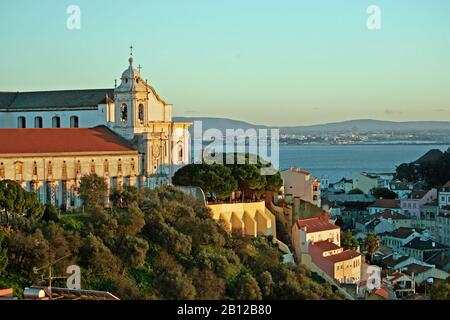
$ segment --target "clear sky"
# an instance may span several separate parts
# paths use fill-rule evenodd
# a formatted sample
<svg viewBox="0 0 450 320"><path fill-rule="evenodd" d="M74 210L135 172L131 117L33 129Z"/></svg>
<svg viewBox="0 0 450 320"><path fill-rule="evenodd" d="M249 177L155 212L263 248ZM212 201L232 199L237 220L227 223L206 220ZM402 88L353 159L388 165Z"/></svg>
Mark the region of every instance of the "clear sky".
<svg viewBox="0 0 450 320"><path fill-rule="evenodd" d="M129 46L133 44L136 64L142 64L142 74L166 101L174 104L174 114L181 116L208 116L227 117L262 124L285 125L299 125L365 118L393 120L450 120L450 1L446 0L271 0L151 0L114 1L110 0L18 0L0 2L0 91L16 91L112 87L128 64ZM381 8L382 28L376 31L366 29L367 7L374 4ZM70 30L66 28L67 8L71 3L81 7L81 30Z"/></svg>

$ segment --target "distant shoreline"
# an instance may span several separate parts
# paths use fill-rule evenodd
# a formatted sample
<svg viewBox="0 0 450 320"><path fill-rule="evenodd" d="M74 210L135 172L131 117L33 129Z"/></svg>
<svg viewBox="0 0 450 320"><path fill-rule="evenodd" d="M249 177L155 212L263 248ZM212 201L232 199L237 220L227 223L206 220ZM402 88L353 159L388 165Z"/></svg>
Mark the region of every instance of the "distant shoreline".
<svg viewBox="0 0 450 320"><path fill-rule="evenodd" d="M302 143L297 144L289 143L280 143L280 145L287 146L420 146L429 145L444 146L448 145L450 148L450 142L447 143L443 142L435 142L405 143L379 143L373 142L375 143L355 143L341 144L319 143L308 143L300 144Z"/></svg>

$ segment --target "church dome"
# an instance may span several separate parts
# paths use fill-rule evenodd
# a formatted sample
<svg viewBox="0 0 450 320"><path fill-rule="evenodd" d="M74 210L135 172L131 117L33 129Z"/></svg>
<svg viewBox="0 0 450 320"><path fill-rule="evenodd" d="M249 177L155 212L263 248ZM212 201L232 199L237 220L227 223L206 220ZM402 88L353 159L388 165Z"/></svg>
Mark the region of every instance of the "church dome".
<svg viewBox="0 0 450 320"><path fill-rule="evenodd" d="M133 67L133 58L132 55L129 59L129 66L122 74L122 80L129 79L127 80L133 79L140 78L140 74L138 70Z"/></svg>

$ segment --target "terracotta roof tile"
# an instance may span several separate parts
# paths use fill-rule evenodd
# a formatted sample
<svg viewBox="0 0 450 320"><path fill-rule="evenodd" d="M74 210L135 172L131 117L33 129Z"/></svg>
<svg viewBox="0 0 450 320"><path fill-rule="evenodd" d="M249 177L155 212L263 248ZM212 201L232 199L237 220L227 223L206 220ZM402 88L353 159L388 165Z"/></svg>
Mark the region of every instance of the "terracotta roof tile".
<svg viewBox="0 0 450 320"><path fill-rule="evenodd" d="M328 215L323 216L299 220L297 222L297 226L300 230L302 227L306 227L306 232L309 233L330 230L339 229L340 227L336 225L329 222L328 219Z"/></svg>
<svg viewBox="0 0 450 320"><path fill-rule="evenodd" d="M93 128L78 128L74 129L70 128L44 129L0 129L0 155L4 156L20 154L23 155L44 154L85 153L139 153L118 136L105 126L100 126Z"/></svg>
<svg viewBox="0 0 450 320"><path fill-rule="evenodd" d="M356 258L356 257L361 256L361 254L355 251L351 250L347 250L343 252L338 254L332 255L325 257L327 259L333 262L340 262L345 261Z"/></svg>
<svg viewBox="0 0 450 320"><path fill-rule="evenodd" d="M382 208L399 209L400 207L400 201L395 199L378 199L371 205L369 206L371 207L378 208Z"/></svg>

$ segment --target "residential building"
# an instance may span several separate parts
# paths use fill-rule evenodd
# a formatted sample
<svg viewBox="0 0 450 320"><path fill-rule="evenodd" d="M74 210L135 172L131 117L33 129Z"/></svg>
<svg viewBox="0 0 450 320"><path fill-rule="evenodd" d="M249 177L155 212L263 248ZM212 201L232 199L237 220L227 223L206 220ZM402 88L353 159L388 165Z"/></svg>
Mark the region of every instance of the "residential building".
<svg viewBox="0 0 450 320"><path fill-rule="evenodd" d="M394 252L394 253L383 258L380 263L385 269L396 271L404 270L408 265L415 264L428 267L434 267L434 265L428 264L415 258L396 252Z"/></svg>
<svg viewBox="0 0 450 320"><path fill-rule="evenodd" d="M284 185L284 193L287 198L291 197L292 198L298 197L302 200L309 202L317 206L317 207L321 207L321 199L320 180L312 177L310 173L306 171L299 168L294 167L280 172Z"/></svg>
<svg viewBox="0 0 450 320"><path fill-rule="evenodd" d="M428 191L414 191L405 199L400 199L400 204L402 213L408 216L420 219L422 207L430 203L431 203L437 199L437 189L432 189Z"/></svg>
<svg viewBox="0 0 450 320"><path fill-rule="evenodd" d="M405 267L402 271L407 274L411 276L414 280L417 286L424 285L427 281L431 280L446 280L450 275L450 274L444 271L431 266L426 266L418 264L413 263Z"/></svg>
<svg viewBox="0 0 450 320"><path fill-rule="evenodd" d="M379 199L369 206L368 207L368 211L369 215L371 215L389 210L393 213L399 214L401 213L400 202L399 200L393 199Z"/></svg>
<svg viewBox="0 0 450 320"><path fill-rule="evenodd" d="M449 180L439 191L439 198L438 196L439 203L439 207L442 209L446 208L450 209L450 182Z"/></svg>
<svg viewBox="0 0 450 320"><path fill-rule="evenodd" d="M437 218L437 223L439 227L439 234L438 241L445 245L450 247L450 214L442 213Z"/></svg>
<svg viewBox="0 0 450 320"><path fill-rule="evenodd" d="M343 177L340 181L333 184L333 189L340 190L344 191L346 193L351 192L349 191L353 190L353 180L344 178Z"/></svg>
<svg viewBox="0 0 450 320"><path fill-rule="evenodd" d="M411 219L405 216L398 213L395 213L390 210L385 210L385 211L371 215L366 217L364 227L362 231L375 233L380 234L393 231L399 228L403 228L411 226Z"/></svg>
<svg viewBox="0 0 450 320"><path fill-rule="evenodd" d="M398 298L404 298L415 294L415 283L414 279L410 276L401 272L396 272L388 276L382 281L393 290Z"/></svg>
<svg viewBox="0 0 450 320"><path fill-rule="evenodd" d="M420 232L415 229L411 228L406 228L402 227L397 229L390 232L383 233L379 235L382 244L398 252L406 253L403 250L403 246L405 245L414 239L423 236Z"/></svg>
<svg viewBox="0 0 450 320"><path fill-rule="evenodd" d="M399 199L403 199L408 197L412 192L414 187L414 183L402 181L395 180L390 182L389 187L390 190L397 194L397 198Z"/></svg>
<svg viewBox="0 0 450 320"><path fill-rule="evenodd" d="M416 237L407 243L402 247L404 253L411 257L415 258L426 263L434 264L434 262L438 261L444 258L449 252L449 247L448 247L437 242L436 241L423 236L419 237Z"/></svg>
<svg viewBox="0 0 450 320"><path fill-rule="evenodd" d="M372 189L377 188L389 188L389 184L393 179L395 175L394 173L373 173L363 172L355 177L354 176L353 183L353 189L359 189L368 195L371 194Z"/></svg>
<svg viewBox="0 0 450 320"><path fill-rule="evenodd" d="M294 248L298 258L301 263L305 256L310 257L315 265L338 283L342 284L357 283L361 280L361 253L350 250L344 250L340 245L340 227L329 222L329 213L323 214L323 216L299 220L294 224L292 235Z"/></svg>

